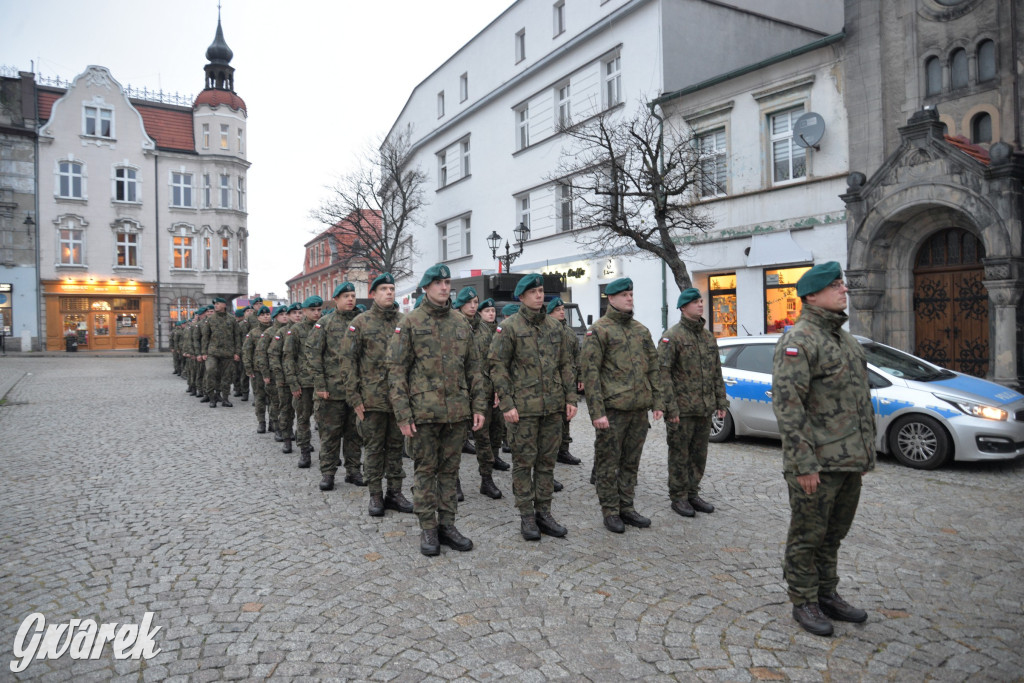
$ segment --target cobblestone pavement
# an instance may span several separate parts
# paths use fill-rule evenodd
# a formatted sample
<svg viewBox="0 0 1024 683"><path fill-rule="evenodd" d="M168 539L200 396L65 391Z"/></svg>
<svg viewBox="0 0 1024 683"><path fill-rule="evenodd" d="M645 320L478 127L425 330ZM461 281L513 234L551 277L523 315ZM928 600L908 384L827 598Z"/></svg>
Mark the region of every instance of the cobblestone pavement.
<svg viewBox="0 0 1024 683"><path fill-rule="evenodd" d="M653 518L653 528L614 535L604 530L589 475L593 434L584 411L574 426L574 451L584 459L583 467L558 466L556 476L567 488L555 498L553 513L571 529L567 538L528 543L520 538L507 473L496 473L505 497L496 502L479 495L473 455L463 459L462 476L467 499L459 508L458 527L477 544L473 552L421 557L415 517L389 511L383 520L366 516L367 490L342 484L336 492L320 493L318 469L297 470L296 455L282 455L270 435L256 436L250 402L213 410L186 395L165 354L116 358L13 356L0 360L0 432L1 679L86 680L346 679L351 680L725 680L1020 680L1024 674L1024 548L1023 463L952 466L937 472L911 471L884 457L866 482L860 513L840 556L843 595L870 612L866 625L836 624L836 637L816 638L795 627L782 583L780 565L788 516L778 443L751 440L711 447L704 496L718 506L716 513L683 520L668 509L663 425L654 424L642 462L637 509ZM38 660L17 676L8 669L16 631L28 614L41 611L51 625L75 618L137 623L151 610L160 654L147 661L115 661L109 645L99 660Z"/></svg>

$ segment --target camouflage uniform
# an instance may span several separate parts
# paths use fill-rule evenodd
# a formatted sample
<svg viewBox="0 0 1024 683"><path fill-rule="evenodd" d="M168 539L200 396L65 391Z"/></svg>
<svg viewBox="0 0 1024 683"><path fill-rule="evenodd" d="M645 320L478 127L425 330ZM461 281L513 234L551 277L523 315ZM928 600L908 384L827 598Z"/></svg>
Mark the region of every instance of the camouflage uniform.
<svg viewBox="0 0 1024 683"><path fill-rule="evenodd" d="M266 422L267 402L267 394L263 378L263 374L257 365L256 358L257 343L265 331L271 327L270 323L264 324L258 321L256 325L247 332L243 341L242 360L245 375L253 378L253 387L254 408L258 423L265 426Z"/></svg>
<svg viewBox="0 0 1024 683"><path fill-rule="evenodd" d="M567 347L560 323L548 316L543 308L534 311L523 305L518 313L504 320L498 328L491 343L488 359L490 374L502 413L517 409L520 422L507 424L513 459L512 480L516 506L522 516L549 511L553 492L553 475L555 459L562 437L562 417L568 404L575 405L577 398L570 351Z"/></svg>
<svg viewBox="0 0 1024 683"><path fill-rule="evenodd" d="M401 492L404 475L402 460L403 440L389 397L386 360L388 344L401 320L396 305L388 311L373 303L368 311L355 317L351 322L341 345L344 381L342 391L351 406L363 405L364 415L360 429L365 450L364 471L369 494L383 494L382 480L386 477L389 492Z"/></svg>
<svg viewBox="0 0 1024 683"><path fill-rule="evenodd" d="M311 449L311 420L313 412L313 391L314 381L312 368L305 352L305 343L313 328L314 322L305 318L291 326L286 333L283 343L282 362L286 383L291 393L296 422L296 441L302 451ZM293 395L298 391L300 395Z"/></svg>
<svg viewBox="0 0 1024 683"><path fill-rule="evenodd" d="M268 409L268 424L273 431L280 433L279 417L280 413L280 402L278 388L273 376L270 363L269 350L270 343L274 338L281 326L278 322L272 322L266 329L262 331L256 343L254 354L254 365L261 379ZM268 378L272 380L268 383L264 380Z"/></svg>
<svg viewBox="0 0 1024 683"><path fill-rule="evenodd" d="M506 437L505 423L499 406L495 406L492 398L489 402L489 408L485 427L488 431L489 457L488 473L492 473L494 462L499 456L502 443ZM497 327L497 322L487 322L481 320L480 327L487 330L487 352L489 352L489 346ZM483 474L483 466L479 446L477 450L478 463L480 467L481 474ZM482 362L486 361L486 352L481 356Z"/></svg>
<svg viewBox="0 0 1024 683"><path fill-rule="evenodd" d="M341 463L339 456L344 442L344 468L349 475L361 473L361 440L356 430L356 416L350 403L345 400L343 363L341 349L351 321L360 313L356 310L345 312L334 309L315 324L306 342L305 347L312 376L314 392L328 391L328 399L320 399L316 416L321 444L320 455L320 469L322 474L335 475Z"/></svg>
<svg viewBox="0 0 1024 683"><path fill-rule="evenodd" d="M278 428L282 436L287 439L291 438L295 415L291 392L286 379L283 363L284 340L290 328L295 323L287 322L279 326L273 338L269 343L267 353L271 369L272 381L277 387L279 405L278 412Z"/></svg>
<svg viewBox="0 0 1024 683"><path fill-rule="evenodd" d="M490 398L488 402L489 409L485 413L485 422L483 428L472 433L478 464L479 472L482 477L491 477L493 473L494 455L493 445L491 441L492 421L496 417L503 422L500 409L493 408L493 386L489 377L489 365L486 361L491 341L494 335L494 330L484 322L477 313L472 319L466 318L473 330L473 334L481 360L482 383L487 394Z"/></svg>
<svg viewBox="0 0 1024 683"><path fill-rule="evenodd" d="M606 314L593 324L586 334L582 354L582 374L591 421L607 416L610 428L596 430L595 451L595 469L597 493L604 517L625 512L634 512L634 492L642 450L650 426L647 416L648 410L662 411L663 403L657 354L648 329L633 318L632 313L622 312L609 305Z"/></svg>
<svg viewBox="0 0 1024 683"><path fill-rule="evenodd" d="M573 385L574 391L581 375L580 372L580 356L581 358L579 343L576 334L566 321L556 321L561 325L564 343L569 350L574 381ZM559 451L567 453L571 442L570 421L563 411L562 423L563 427L562 436Z"/></svg>
<svg viewBox="0 0 1024 683"><path fill-rule="evenodd" d="M173 370L173 374L181 375L182 369L182 358L180 346L182 329L181 325L175 325L170 336L170 349L172 353Z"/></svg>
<svg viewBox="0 0 1024 683"><path fill-rule="evenodd" d="M783 568L791 600L796 606L818 602L820 597L833 594L838 584L837 559L840 543L851 527L859 501L862 473L875 468L875 424L864 352L857 341L841 327L848 319L846 314L806 304L793 328L782 336L775 348L773 368L773 407L782 437L784 468L792 513ZM818 472L821 480L816 493L806 494L795 477Z"/></svg>
<svg viewBox="0 0 1024 683"><path fill-rule="evenodd" d="M201 355L206 356L206 385L207 393L213 401L217 393L223 401L228 399L234 371L234 356L241 353L241 340L237 321L225 311L215 313L207 319L201 338Z"/></svg>
<svg viewBox="0 0 1024 683"><path fill-rule="evenodd" d="M729 406L723 380L717 341L707 328L705 319L690 320L684 316L679 322L663 333L658 348L658 353L662 375L662 385L666 392L665 413L668 448L668 486L671 502L697 498L706 464L712 414ZM678 423L670 422L678 417Z"/></svg>
<svg viewBox="0 0 1024 683"><path fill-rule="evenodd" d="M235 395L239 397L248 397L249 389L249 377L244 365L244 361L241 358L236 364L236 369L233 382L235 390ZM244 341L247 334L254 328L259 328L258 320L243 316L241 319L237 320L240 338Z"/></svg>
<svg viewBox="0 0 1024 683"><path fill-rule="evenodd" d="M462 446L473 414L485 415L488 399L481 378L479 353L472 337L472 329L462 314L452 310L448 304L439 307L424 296L422 305L408 314L393 334L388 347L388 376L391 400L399 426L415 424L417 431L408 441L415 467L414 509L423 530L453 525L457 509L456 489Z"/></svg>

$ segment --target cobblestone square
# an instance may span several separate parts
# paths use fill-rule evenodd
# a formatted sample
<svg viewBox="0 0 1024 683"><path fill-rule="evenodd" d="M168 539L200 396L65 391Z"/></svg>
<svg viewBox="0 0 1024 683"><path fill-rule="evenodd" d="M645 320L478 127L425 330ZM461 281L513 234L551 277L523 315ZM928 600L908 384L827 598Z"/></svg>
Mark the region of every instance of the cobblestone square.
<svg viewBox="0 0 1024 683"><path fill-rule="evenodd" d="M476 544L473 552L420 556L414 515L367 516L367 490L340 483L332 493L318 491L319 471L296 469L297 454L283 455L271 434L257 435L250 401L212 410L186 394L165 353L122 357L10 355L0 360L0 504L2 624L0 680L400 680L704 680L708 681L1019 680L1024 676L1024 463L956 464L932 473L905 469L886 456L867 478L857 520L840 553L841 593L870 614L865 625L837 623L834 638L811 637L794 624L780 573L788 511L778 443L754 440L711 446L703 495L717 512L686 520L669 510L664 425L653 424L641 464L636 508L653 519L653 527L617 535L606 532L589 475L594 434L584 409L574 422L572 451L584 464L555 468L566 490L556 494L552 512L570 531L565 539L521 540L508 472L494 473L505 497L495 502L479 494L475 456L464 456L461 472L466 501L459 506L458 527ZM116 662L109 645L98 660L37 660L19 675L9 669L18 626L35 611L53 625L76 619L138 624L151 611L160 653L148 660Z"/></svg>

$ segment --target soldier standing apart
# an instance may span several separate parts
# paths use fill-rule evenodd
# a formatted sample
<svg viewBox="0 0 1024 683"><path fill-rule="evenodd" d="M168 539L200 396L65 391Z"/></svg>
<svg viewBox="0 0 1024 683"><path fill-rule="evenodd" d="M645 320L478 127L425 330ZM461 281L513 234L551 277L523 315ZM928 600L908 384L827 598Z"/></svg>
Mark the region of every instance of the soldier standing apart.
<svg viewBox="0 0 1024 683"><path fill-rule="evenodd" d="M493 458L493 470L502 471L510 471L510 464L500 459L500 450L501 444L505 437L504 421L499 407L493 401L488 421L488 438ZM487 330L492 338L497 326L495 321L497 314L495 302L491 297L482 301L478 309L481 320L481 326ZM488 339L488 351L490 340ZM478 462L480 457L478 451Z"/></svg>
<svg viewBox="0 0 1024 683"><path fill-rule="evenodd" d="M408 439L415 470L414 509L422 529L420 551L425 555L438 555L441 542L458 551L470 551L474 544L457 530L454 523L457 509L456 484L467 426L471 423L474 431L482 427L489 399L480 380L480 361L471 328L462 315L450 309L450 271L445 264L436 264L426 271L418 285L425 290L422 305L408 314L394 332L388 350L390 396L400 430Z"/></svg>
<svg viewBox="0 0 1024 683"><path fill-rule="evenodd" d="M543 276L529 273L520 279L514 291L522 305L518 313L502 322L492 340L488 358L491 376L507 426L513 459L512 480L516 506L520 512L522 537L527 540L539 540L541 532L556 537L564 537L568 531L552 517L550 509L554 485L554 464L562 438L562 415L571 420L576 415L576 379L572 364L571 351L567 347L560 324L548 316L544 304Z"/></svg>
<svg viewBox="0 0 1024 683"><path fill-rule="evenodd" d="M311 442L311 421L313 413L313 394L314 384L313 373L306 352L306 341L320 317L323 302L321 297L314 295L307 298L302 304L302 320L291 326L285 335L282 356L282 362L296 418L296 437L300 450L299 468L308 468L311 464L311 453L313 449Z"/></svg>
<svg viewBox="0 0 1024 683"><path fill-rule="evenodd" d="M489 369L486 360L493 332L488 326L484 325L481 317L477 314L479 299L475 289L471 287L464 287L457 295L453 307L464 315L473 329L473 335L481 361L481 378L486 394L490 397L489 406L494 406L494 391L489 375ZM480 493L494 499L500 499L503 495L494 482L492 476L494 465L493 453L490 438L490 423L492 410L488 409L485 414L485 423L482 428L473 432L474 447L472 451L477 457L478 467L481 478ZM464 446L463 452L467 452Z"/></svg>
<svg viewBox="0 0 1024 683"><path fill-rule="evenodd" d="M699 497L700 485L705 470L712 414L723 420L728 403L723 380L717 341L705 325L703 300L698 289L690 287L679 294L676 307L681 311L681 320L662 335L658 350L665 392L668 453L668 485L672 510L683 516L693 517L695 512L712 513L715 507Z"/></svg>
<svg viewBox="0 0 1024 683"><path fill-rule="evenodd" d="M320 467L322 479L319 485L320 490L327 491L334 489L335 475L341 464L340 456L344 437L345 482L364 486L361 470L361 444L355 434L355 415L350 404L346 401L343 386L345 378L341 353L343 341L348 332L350 322L359 314L355 309L356 294L354 284L346 281L336 286L333 295L335 309L316 323L305 344L305 350L312 373L313 392L319 400L316 417L321 442L320 455Z"/></svg>
<svg viewBox="0 0 1024 683"><path fill-rule="evenodd" d="M256 347L261 335L271 326L271 310L265 306L261 306L256 315L256 324L249 329L244 338L242 349L242 359L243 367L246 377L253 380L252 385L254 400L254 407L257 419L257 434L266 433L266 392L262 374L256 365Z"/></svg>
<svg viewBox="0 0 1024 683"><path fill-rule="evenodd" d="M580 374L580 350L577 336L567 323L564 302L557 296L547 304L547 314L558 322L566 345L570 352L575 387L577 392L583 389L582 384L579 380ZM557 463L572 465L581 465L581 460L569 453L569 445L572 440L570 430L570 420L563 416L563 429L561 442L556 459Z"/></svg>
<svg viewBox="0 0 1024 683"><path fill-rule="evenodd" d="M373 302L369 311L352 319L341 345L340 353L344 380L341 390L359 421L362 442L365 449L364 466L366 484L369 489L368 515L380 518L388 508L403 513L413 513L413 504L401 493L404 474L402 461L403 437L398 427L388 394L386 357L387 347L400 318L395 299L394 277L389 273L383 273L373 280L369 289ZM383 493L382 480L387 477L387 494Z"/></svg>
<svg viewBox="0 0 1024 683"><path fill-rule="evenodd" d="M271 313L272 323L261 332L255 346L254 359L254 365L265 395L268 412L268 425L275 435L275 441L283 441L279 426L279 413L280 409L279 396L270 365L269 350L270 343L287 318L287 307L282 305L274 308Z"/></svg>
<svg viewBox="0 0 1024 683"><path fill-rule="evenodd" d="M795 326L781 337L775 348L773 368L773 406L782 437L785 479L788 485L791 515L783 568L795 620L810 633L826 637L834 632L829 618L858 623L866 621L868 613L847 603L837 592L838 578L837 563L840 544L852 525L861 493L862 474L875 468L875 425L865 355L859 343L841 327L846 321L847 291L838 262L815 265L798 280L796 289L804 304Z"/></svg>
<svg viewBox="0 0 1024 683"><path fill-rule="evenodd" d="M220 401L226 408L234 405L228 400L235 367L234 362L240 360L241 346L241 338L236 320L227 314L227 300L218 297L213 300L214 306L214 315L210 317L202 335L202 354L206 369L206 378L207 394L210 398L210 407L215 408Z"/></svg>
<svg viewBox="0 0 1024 683"><path fill-rule="evenodd" d="M279 328L273 339L269 343L268 354L273 380L277 387L279 399L279 428L283 442L282 453L292 453L293 428L295 413L291 392L286 378L283 361L284 342L291 327L299 323L304 318L300 303L296 302L288 306L286 320Z"/></svg>
<svg viewBox="0 0 1024 683"><path fill-rule="evenodd" d="M648 329L633 318L633 284L631 278L620 278L608 284L605 291L608 301L607 311L586 333L582 357L582 372L590 416L596 429L595 452L595 479L605 527L615 533L624 533L624 523L641 528L650 527L651 521L634 510L634 493L642 451L650 425L646 413L652 409L654 420L662 419L663 401L657 353Z"/></svg>

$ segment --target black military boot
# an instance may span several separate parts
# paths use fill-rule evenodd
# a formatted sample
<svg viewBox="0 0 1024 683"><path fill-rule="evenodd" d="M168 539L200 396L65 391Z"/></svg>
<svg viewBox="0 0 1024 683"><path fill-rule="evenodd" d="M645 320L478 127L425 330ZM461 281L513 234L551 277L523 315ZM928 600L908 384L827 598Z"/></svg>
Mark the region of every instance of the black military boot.
<svg viewBox="0 0 1024 683"><path fill-rule="evenodd" d="M282 453L288 454L293 452L292 445L292 438L290 434L285 434L283 440Z"/></svg>
<svg viewBox="0 0 1024 683"><path fill-rule="evenodd" d="M647 528L651 526L651 520L633 510L629 510L627 511L622 511L619 516L623 523L639 528Z"/></svg>
<svg viewBox="0 0 1024 683"><path fill-rule="evenodd" d="M591 485L596 485L596 468L592 468L590 476L590 480L589 480Z"/></svg>
<svg viewBox="0 0 1024 683"><path fill-rule="evenodd" d="M437 528L433 529L423 529L421 532L420 552L424 555L429 556L436 556L440 554L439 534Z"/></svg>
<svg viewBox="0 0 1024 683"><path fill-rule="evenodd" d="M220 400L218 393L214 392L210 397L208 403L209 401L209 407L216 408L219 400Z"/></svg>
<svg viewBox="0 0 1024 683"><path fill-rule="evenodd" d="M247 391L246 393L242 394L239 396L243 402L249 401L248 400L249 395Z"/></svg>
<svg viewBox="0 0 1024 683"><path fill-rule="evenodd" d="M521 515L521 533L524 539L528 541L539 541L541 536L536 519L535 515L531 514Z"/></svg>
<svg viewBox="0 0 1024 683"><path fill-rule="evenodd" d="M563 484L556 480L553 480L553 491L555 492L559 492L563 490L564 488Z"/></svg>
<svg viewBox="0 0 1024 683"><path fill-rule="evenodd" d="M540 532L555 537L564 537L567 533L567 529L555 520L549 511L536 512L536 522Z"/></svg>
<svg viewBox="0 0 1024 683"><path fill-rule="evenodd" d="M367 486L367 484L359 471L351 472L346 474L344 481L351 484L358 486Z"/></svg>
<svg viewBox="0 0 1024 683"><path fill-rule="evenodd" d="M385 512L385 503L382 494L378 493L371 493L370 496L368 508L368 512L369 516L378 517L384 516Z"/></svg>
<svg viewBox="0 0 1024 683"><path fill-rule="evenodd" d="M457 478L457 485L456 496L458 502L464 502L464 494L462 490L461 484L461 480Z"/></svg>
<svg viewBox="0 0 1024 683"><path fill-rule="evenodd" d="M819 636L831 636L833 633L833 625L825 616L821 611L818 603L806 603L799 606L794 606L792 612L794 618L804 630Z"/></svg>
<svg viewBox="0 0 1024 683"><path fill-rule="evenodd" d="M510 470L510 464L502 460L496 452L493 463L493 469L499 471L506 471Z"/></svg>
<svg viewBox="0 0 1024 683"><path fill-rule="evenodd" d="M705 501L698 496L688 499L689 504L695 511L709 514L714 512L715 509L713 505Z"/></svg>
<svg viewBox="0 0 1024 683"><path fill-rule="evenodd" d="M464 442L462 449L462 453L470 454L475 455L477 452L475 446L472 441L467 438Z"/></svg>
<svg viewBox="0 0 1024 683"><path fill-rule="evenodd" d="M284 441L285 439L283 434L282 433L279 429L275 429L274 436L274 440L279 443Z"/></svg>
<svg viewBox="0 0 1024 683"><path fill-rule="evenodd" d="M198 393L195 387L190 387L187 391L186 393L192 396L196 396L199 394Z"/></svg>
<svg viewBox="0 0 1024 683"><path fill-rule="evenodd" d="M567 449L560 449L556 457L556 462L571 465L581 465L581 460L572 455Z"/></svg>
<svg viewBox="0 0 1024 683"><path fill-rule="evenodd" d="M505 439L502 443L501 450L506 453L511 453L511 449L510 447L507 439Z"/></svg>
<svg viewBox="0 0 1024 683"><path fill-rule="evenodd" d="M625 532L625 527L621 517L617 514L604 516L604 526L610 531L621 534Z"/></svg>
<svg viewBox="0 0 1024 683"><path fill-rule="evenodd" d="M334 489L335 474L324 474L320 483L319 484L319 489L322 491L329 491Z"/></svg>
<svg viewBox="0 0 1024 683"><path fill-rule="evenodd" d="M204 394L200 399L200 403L205 403L210 402L210 396Z"/></svg>
<svg viewBox="0 0 1024 683"><path fill-rule="evenodd" d="M439 542L457 551L463 552L471 550L474 547L472 541L461 534L453 524L449 525L439 525L438 530L438 536Z"/></svg>
<svg viewBox="0 0 1024 683"><path fill-rule="evenodd" d="M481 478L480 493L492 499L499 499L502 497L502 493L495 484L491 475L482 475Z"/></svg>
<svg viewBox="0 0 1024 683"><path fill-rule="evenodd" d="M267 430L265 421L259 421L257 429L257 434L262 434L266 433Z"/></svg>
<svg viewBox="0 0 1024 683"><path fill-rule="evenodd" d="M826 596L819 596L819 605L822 612L828 617L832 619L856 623L862 623L866 621L868 616L866 611L860 608L855 607L846 602L838 593L834 592L830 595Z"/></svg>
<svg viewBox="0 0 1024 683"><path fill-rule="evenodd" d="M678 514L685 517L694 517L695 513L694 509L688 501L681 499L673 502L671 505L671 509Z"/></svg>
<svg viewBox="0 0 1024 683"><path fill-rule="evenodd" d="M311 450L307 447L300 447L300 458L298 464L298 468L309 468L311 465Z"/></svg>
<svg viewBox="0 0 1024 683"><path fill-rule="evenodd" d="M220 399L221 402L224 407L233 407L233 404L229 401L227 397L229 395L225 394L223 395L219 395Z"/></svg>
<svg viewBox="0 0 1024 683"><path fill-rule="evenodd" d="M384 497L383 503L385 508L394 510L401 513L412 513L414 509L413 504L405 497L401 491L389 488Z"/></svg>

